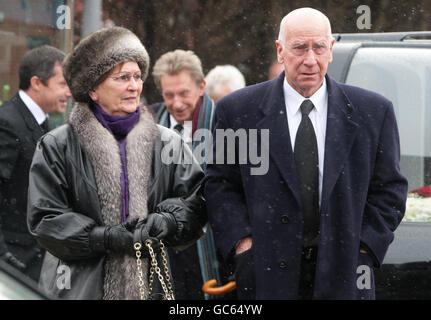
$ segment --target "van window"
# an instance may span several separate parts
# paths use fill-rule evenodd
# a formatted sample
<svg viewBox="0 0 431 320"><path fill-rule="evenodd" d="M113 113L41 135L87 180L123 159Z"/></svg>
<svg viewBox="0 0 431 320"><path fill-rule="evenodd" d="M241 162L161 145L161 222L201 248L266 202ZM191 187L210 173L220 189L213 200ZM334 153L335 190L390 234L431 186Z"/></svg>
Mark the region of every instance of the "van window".
<svg viewBox="0 0 431 320"><path fill-rule="evenodd" d="M346 83L378 92L393 102L399 128L401 149L401 171L409 179L409 193L405 221L431 221L431 192L429 187L431 183L431 56L431 50L426 48L393 48L383 47L381 48L359 48L353 59L347 78Z"/></svg>

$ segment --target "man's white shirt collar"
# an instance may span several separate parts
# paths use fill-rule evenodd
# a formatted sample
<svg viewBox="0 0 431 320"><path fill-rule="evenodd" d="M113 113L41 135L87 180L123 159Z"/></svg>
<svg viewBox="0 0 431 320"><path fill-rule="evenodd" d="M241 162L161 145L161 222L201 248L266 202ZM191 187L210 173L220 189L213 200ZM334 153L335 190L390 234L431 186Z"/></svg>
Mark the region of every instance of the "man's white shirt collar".
<svg viewBox="0 0 431 320"><path fill-rule="evenodd" d="M27 93L22 90L19 90L18 94L26 106L32 114L36 120L39 125L40 125L46 120L47 116L45 113L38 105Z"/></svg>
<svg viewBox="0 0 431 320"><path fill-rule="evenodd" d="M290 85L284 77L283 87L286 104L287 110L290 115L294 115L298 112L300 112L300 107L302 103L306 98L312 101L317 112L320 114L325 111L322 109L325 108L327 104L327 90L326 79L324 78L322 85L311 97L307 98L304 97L295 90Z"/></svg>

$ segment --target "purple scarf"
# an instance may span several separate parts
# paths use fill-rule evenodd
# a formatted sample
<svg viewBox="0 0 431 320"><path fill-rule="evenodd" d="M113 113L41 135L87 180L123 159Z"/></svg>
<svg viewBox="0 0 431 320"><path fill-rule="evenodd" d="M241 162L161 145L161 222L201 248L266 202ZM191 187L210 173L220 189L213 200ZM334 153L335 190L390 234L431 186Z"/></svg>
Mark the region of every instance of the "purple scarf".
<svg viewBox="0 0 431 320"><path fill-rule="evenodd" d="M126 221L129 211L129 197L128 178L127 169L126 146L127 135L139 121L139 114L140 110L138 106L136 111L125 116L112 116L108 114L97 104L93 103L90 108L98 120L116 139L118 143L122 162L121 183L123 204L122 209L122 222Z"/></svg>

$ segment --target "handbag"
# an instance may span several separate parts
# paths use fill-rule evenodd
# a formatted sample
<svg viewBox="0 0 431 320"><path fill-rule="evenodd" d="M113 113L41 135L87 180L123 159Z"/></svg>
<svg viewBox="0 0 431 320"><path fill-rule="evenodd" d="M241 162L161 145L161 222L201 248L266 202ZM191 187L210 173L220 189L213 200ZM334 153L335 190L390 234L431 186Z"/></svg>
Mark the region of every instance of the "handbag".
<svg viewBox="0 0 431 320"><path fill-rule="evenodd" d="M168 300L174 300L173 288L172 285L171 280L165 247L165 246L162 240L160 240L160 253L162 258L163 268L163 273L158 264L156 257L156 255L152 247L152 239L147 239L144 244L148 250L150 254L151 260L151 265L149 279L149 299L151 299L152 295L154 279L154 274L156 274L164 292L163 299ZM142 265L141 254L142 244L139 242L134 243L134 248L136 255L136 259L138 274L139 295L141 300L145 300L144 275L142 269Z"/></svg>

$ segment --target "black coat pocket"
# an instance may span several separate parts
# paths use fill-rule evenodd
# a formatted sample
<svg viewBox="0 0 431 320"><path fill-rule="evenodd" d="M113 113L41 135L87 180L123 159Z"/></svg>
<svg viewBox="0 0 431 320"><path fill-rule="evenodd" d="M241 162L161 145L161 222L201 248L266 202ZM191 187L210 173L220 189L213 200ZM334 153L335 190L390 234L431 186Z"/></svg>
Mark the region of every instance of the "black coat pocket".
<svg viewBox="0 0 431 320"><path fill-rule="evenodd" d="M235 278L237 286L237 291L238 299L243 300L256 300L256 282L255 278L256 276L255 271L255 267L253 254L253 250L252 248L234 256L235 268Z"/></svg>

